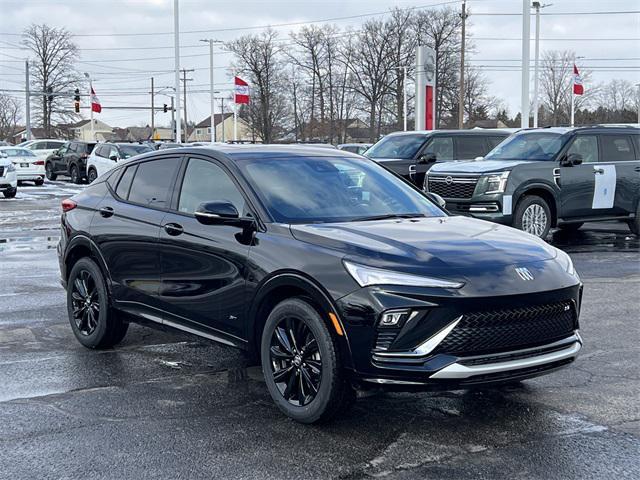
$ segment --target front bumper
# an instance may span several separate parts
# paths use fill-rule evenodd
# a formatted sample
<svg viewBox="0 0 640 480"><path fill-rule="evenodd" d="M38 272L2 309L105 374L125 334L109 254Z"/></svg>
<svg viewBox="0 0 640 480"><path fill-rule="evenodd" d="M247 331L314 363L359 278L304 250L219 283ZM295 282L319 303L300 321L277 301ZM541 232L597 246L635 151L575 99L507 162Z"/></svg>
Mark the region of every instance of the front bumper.
<svg viewBox="0 0 640 480"><path fill-rule="evenodd" d="M423 389L447 389L504 382L543 375L568 365L576 358L582 346L578 321L582 289L581 284L553 291L528 294L473 298L419 296L412 292L390 292L379 289L365 288L340 300L339 304L350 344L356 382L364 388L379 387L404 390ZM378 320L382 311L406 308L420 313L395 330L378 326Z"/></svg>
<svg viewBox="0 0 640 480"><path fill-rule="evenodd" d="M506 196L500 195L482 195L466 199L457 199L445 198L446 208L451 214L469 216L506 225L511 225L512 221L512 209L511 196Z"/></svg>
<svg viewBox="0 0 640 480"><path fill-rule="evenodd" d="M18 179L16 173L17 172L10 172L1 177L0 178L0 191L16 188Z"/></svg>

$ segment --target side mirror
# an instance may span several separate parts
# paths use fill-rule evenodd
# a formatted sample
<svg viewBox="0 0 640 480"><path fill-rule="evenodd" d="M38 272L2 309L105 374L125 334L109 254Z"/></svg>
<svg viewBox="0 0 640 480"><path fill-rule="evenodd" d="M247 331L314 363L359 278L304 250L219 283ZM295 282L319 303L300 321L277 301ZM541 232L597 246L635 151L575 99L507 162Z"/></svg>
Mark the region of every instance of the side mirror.
<svg viewBox="0 0 640 480"><path fill-rule="evenodd" d="M484 157L482 156L478 156L473 160L478 161L480 161L484 159Z"/></svg>
<svg viewBox="0 0 640 480"><path fill-rule="evenodd" d="M568 167L580 165L583 161L583 156L577 153L572 153L567 155L560 162L561 166Z"/></svg>
<svg viewBox="0 0 640 480"><path fill-rule="evenodd" d="M235 206L231 203L224 200L205 202L199 205L194 214L197 220L204 225L228 225L241 227L243 228L253 224L254 220L251 218L240 218L239 214Z"/></svg>
<svg viewBox="0 0 640 480"><path fill-rule="evenodd" d="M422 154L418 159L418 163L423 164L435 162L437 161L437 155L434 153L425 153L427 154Z"/></svg>
<svg viewBox="0 0 640 480"><path fill-rule="evenodd" d="M446 201L439 195L435 193L431 192L425 192L425 193L429 199L439 206L440 208L445 209L446 207Z"/></svg>
<svg viewBox="0 0 640 480"><path fill-rule="evenodd" d="M110 159L110 160L118 162L116 161L118 161L118 157L114 155L113 155L109 157Z"/></svg>

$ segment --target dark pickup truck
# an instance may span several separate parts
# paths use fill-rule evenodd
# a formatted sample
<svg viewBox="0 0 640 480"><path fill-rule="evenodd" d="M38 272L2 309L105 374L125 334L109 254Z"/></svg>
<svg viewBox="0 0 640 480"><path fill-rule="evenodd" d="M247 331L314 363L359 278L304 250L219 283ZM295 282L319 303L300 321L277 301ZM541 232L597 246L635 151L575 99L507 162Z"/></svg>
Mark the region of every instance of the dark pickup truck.
<svg viewBox="0 0 640 480"><path fill-rule="evenodd" d="M476 129L472 130L444 130L399 132L387 135L367 150L364 155L376 161L392 171L410 180L418 186L422 187L425 174L436 162L477 158L486 154L510 135L512 132L507 129Z"/></svg>

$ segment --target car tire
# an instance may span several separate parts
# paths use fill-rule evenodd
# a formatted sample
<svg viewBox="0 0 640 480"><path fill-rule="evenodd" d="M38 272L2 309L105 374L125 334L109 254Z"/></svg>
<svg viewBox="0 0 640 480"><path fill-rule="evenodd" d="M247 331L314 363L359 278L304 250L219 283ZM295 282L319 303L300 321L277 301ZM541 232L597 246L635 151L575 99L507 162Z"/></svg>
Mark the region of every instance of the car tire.
<svg viewBox="0 0 640 480"><path fill-rule="evenodd" d="M77 166L73 164L70 168L70 176L71 182L75 184L79 184L81 183L81 179L79 171Z"/></svg>
<svg viewBox="0 0 640 480"><path fill-rule="evenodd" d="M89 184L93 183L96 179L97 177L97 173L95 169L93 168L88 169L87 180Z"/></svg>
<svg viewBox="0 0 640 480"><path fill-rule="evenodd" d="M38 178L40 179L36 179L34 182L36 186L42 186L44 183L44 178Z"/></svg>
<svg viewBox="0 0 640 480"><path fill-rule="evenodd" d="M6 189L3 193L3 196L6 198L13 198L16 196L17 192L17 187L13 188Z"/></svg>
<svg viewBox="0 0 640 480"><path fill-rule="evenodd" d="M110 304L109 295L103 275L97 264L91 259L86 257L79 260L72 268L67 284L67 307L69 320L74 334L79 342L85 347L94 349L109 348L120 342L126 334L129 324L122 321Z"/></svg>
<svg viewBox="0 0 640 480"><path fill-rule="evenodd" d="M640 202L639 200L638 205L636 211L636 215L634 219L633 220L629 220L627 223L631 232L637 236L640 236Z"/></svg>
<svg viewBox="0 0 640 480"><path fill-rule="evenodd" d="M514 227L543 239L547 237L551 226L552 220L550 208L546 201L541 197L534 195L525 195L518 203L515 210L513 218L513 225Z"/></svg>
<svg viewBox="0 0 640 480"><path fill-rule="evenodd" d="M576 231L581 228L584 224L584 222L578 222L576 223L567 223L558 225L558 228L565 231Z"/></svg>
<svg viewBox="0 0 640 480"><path fill-rule="evenodd" d="M316 309L308 302L301 298L292 298L283 301L274 307L268 317L262 334L261 347L261 361L266 384L272 398L280 410L292 419L305 424L325 422L346 411L355 402L355 391L346 378L340 357L340 352L336 340Z"/></svg>
<svg viewBox="0 0 640 480"><path fill-rule="evenodd" d="M51 181L55 181L57 179L57 175L54 173L52 164L50 163L46 163L45 168L45 175L47 179Z"/></svg>

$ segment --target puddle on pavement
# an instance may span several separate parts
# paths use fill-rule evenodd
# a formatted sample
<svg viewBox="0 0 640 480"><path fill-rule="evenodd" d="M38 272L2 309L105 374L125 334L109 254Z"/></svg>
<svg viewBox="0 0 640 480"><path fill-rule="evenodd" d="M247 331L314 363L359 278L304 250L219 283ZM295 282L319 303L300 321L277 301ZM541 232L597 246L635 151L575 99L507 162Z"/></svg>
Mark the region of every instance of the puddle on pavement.
<svg viewBox="0 0 640 480"><path fill-rule="evenodd" d="M39 250L55 250L60 239L60 236L36 236L34 237L22 237L0 238L0 252L15 252Z"/></svg>
<svg viewBox="0 0 640 480"><path fill-rule="evenodd" d="M640 251L640 238L630 232L609 231L595 230L579 230L575 232L563 231L555 231L547 241L553 245L568 253L591 253L634 251Z"/></svg>

